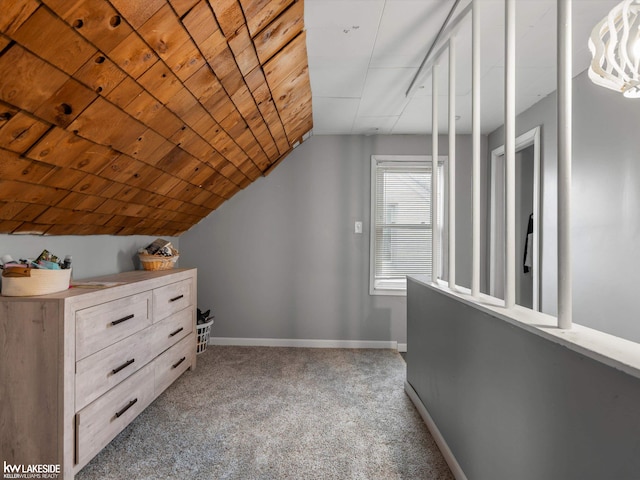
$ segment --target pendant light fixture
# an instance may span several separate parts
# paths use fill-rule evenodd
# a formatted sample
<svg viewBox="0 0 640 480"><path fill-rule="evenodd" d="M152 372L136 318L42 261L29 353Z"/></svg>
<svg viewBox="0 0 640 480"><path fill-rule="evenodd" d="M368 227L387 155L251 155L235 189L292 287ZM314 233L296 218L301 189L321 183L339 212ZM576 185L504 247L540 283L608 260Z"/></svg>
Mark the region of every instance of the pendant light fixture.
<svg viewBox="0 0 640 480"><path fill-rule="evenodd" d="M591 80L598 85L623 93L626 98L640 98L640 0L624 0L610 11L608 15L595 26L589 39L589 48L593 57L588 73Z"/></svg>

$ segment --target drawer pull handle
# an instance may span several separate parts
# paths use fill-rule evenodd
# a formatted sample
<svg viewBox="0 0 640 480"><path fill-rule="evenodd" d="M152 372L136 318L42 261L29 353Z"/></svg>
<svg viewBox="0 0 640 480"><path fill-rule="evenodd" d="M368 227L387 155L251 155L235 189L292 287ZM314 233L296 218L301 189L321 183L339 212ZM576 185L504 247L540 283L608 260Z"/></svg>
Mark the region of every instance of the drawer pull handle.
<svg viewBox="0 0 640 480"><path fill-rule="evenodd" d="M110 325L114 326L121 323L133 318L134 318L134 314L130 314L120 319L112 321Z"/></svg>
<svg viewBox="0 0 640 480"><path fill-rule="evenodd" d="M112 370L112 374L116 374L133 363L134 363L135 359L130 359L132 360L129 360L120 366Z"/></svg>
<svg viewBox="0 0 640 480"><path fill-rule="evenodd" d="M171 333L169 336L172 337L176 335L185 329L183 328L185 327L182 327L177 330Z"/></svg>
<svg viewBox="0 0 640 480"><path fill-rule="evenodd" d="M176 368L182 363L186 360L186 357L182 357L178 362L173 365L172 364L172 369L174 369Z"/></svg>
<svg viewBox="0 0 640 480"><path fill-rule="evenodd" d="M124 414L124 413L136 403L137 403L138 399L136 398L132 400L129 403L119 411L115 413L116 418L118 418Z"/></svg>
<svg viewBox="0 0 640 480"><path fill-rule="evenodd" d="M169 301L172 302L179 300L185 297L183 296L185 295L180 295L170 299Z"/></svg>

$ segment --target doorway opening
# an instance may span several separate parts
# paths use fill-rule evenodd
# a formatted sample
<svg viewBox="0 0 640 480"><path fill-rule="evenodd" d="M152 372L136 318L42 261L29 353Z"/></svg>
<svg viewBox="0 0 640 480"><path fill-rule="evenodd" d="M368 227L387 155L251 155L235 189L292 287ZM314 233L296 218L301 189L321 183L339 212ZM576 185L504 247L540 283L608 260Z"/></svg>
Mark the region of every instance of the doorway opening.
<svg viewBox="0 0 640 480"><path fill-rule="evenodd" d="M539 126L516 138L516 186L516 246L517 257L516 266L516 304L540 312L540 211L540 128ZM490 213L489 294L498 298L504 298L505 260L505 171L504 144L491 152L490 201Z"/></svg>

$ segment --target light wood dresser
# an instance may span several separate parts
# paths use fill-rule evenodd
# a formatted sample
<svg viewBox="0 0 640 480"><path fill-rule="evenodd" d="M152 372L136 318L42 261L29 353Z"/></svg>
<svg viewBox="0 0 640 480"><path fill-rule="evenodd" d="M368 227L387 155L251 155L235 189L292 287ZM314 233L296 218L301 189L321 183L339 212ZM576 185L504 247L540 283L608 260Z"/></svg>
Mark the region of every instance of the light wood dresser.
<svg viewBox="0 0 640 480"><path fill-rule="evenodd" d="M175 269L166 271L134 271L92 279L107 282L124 282L120 285L101 289L73 288L60 293L36 297L0 297L0 460L13 465L60 465L61 478L70 479L176 379L186 370L196 366L196 269Z"/></svg>

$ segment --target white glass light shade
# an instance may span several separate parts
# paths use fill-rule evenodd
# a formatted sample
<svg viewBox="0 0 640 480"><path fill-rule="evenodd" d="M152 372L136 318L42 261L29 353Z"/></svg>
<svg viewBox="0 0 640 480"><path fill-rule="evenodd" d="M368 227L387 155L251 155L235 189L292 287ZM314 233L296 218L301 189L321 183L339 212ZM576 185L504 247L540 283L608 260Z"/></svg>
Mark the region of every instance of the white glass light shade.
<svg viewBox="0 0 640 480"><path fill-rule="evenodd" d="M588 73L591 80L598 85L623 93L624 97L635 98L640 98L640 0L624 0L610 11L608 15L593 28L589 42L589 48L593 57Z"/></svg>

